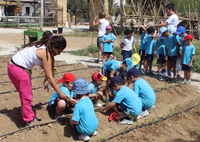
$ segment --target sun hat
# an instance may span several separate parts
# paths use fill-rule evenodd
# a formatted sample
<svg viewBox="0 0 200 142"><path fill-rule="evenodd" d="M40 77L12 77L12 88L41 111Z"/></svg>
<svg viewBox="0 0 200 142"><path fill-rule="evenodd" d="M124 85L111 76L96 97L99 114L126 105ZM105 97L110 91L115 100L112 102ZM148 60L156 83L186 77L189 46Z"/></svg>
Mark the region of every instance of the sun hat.
<svg viewBox="0 0 200 142"><path fill-rule="evenodd" d="M128 71L126 76L128 77L136 75L139 75L139 70L134 67L132 68Z"/></svg>
<svg viewBox="0 0 200 142"><path fill-rule="evenodd" d="M79 78L75 80L73 84L72 91L77 95L84 95L88 93L89 93L88 83L87 80L86 80L82 78Z"/></svg>
<svg viewBox="0 0 200 142"><path fill-rule="evenodd" d="M155 32L155 30L151 25L148 29L147 27L147 33L150 34Z"/></svg>
<svg viewBox="0 0 200 142"><path fill-rule="evenodd" d="M167 31L167 28L165 27L161 27L159 30L158 37L161 37L163 33Z"/></svg>
<svg viewBox="0 0 200 142"><path fill-rule="evenodd" d="M112 28L109 24L107 27L106 25L106 29L111 30L112 30Z"/></svg>
<svg viewBox="0 0 200 142"><path fill-rule="evenodd" d="M65 82L74 82L75 80L75 76L71 73L66 73L62 76L64 77L62 78L57 81L58 83Z"/></svg>
<svg viewBox="0 0 200 142"><path fill-rule="evenodd" d="M110 82L109 87L111 87L115 84L123 84L123 79L119 76L113 76L115 77L111 78Z"/></svg>
<svg viewBox="0 0 200 142"><path fill-rule="evenodd" d="M124 64L125 62L127 67L126 70L127 71L131 68L133 67L133 63L130 59L126 59L123 61Z"/></svg>
<svg viewBox="0 0 200 142"><path fill-rule="evenodd" d="M173 26L169 26L168 28L168 32L171 34L175 33L176 32L176 28Z"/></svg>
<svg viewBox="0 0 200 142"><path fill-rule="evenodd" d="M184 41L188 39L192 40L193 38L193 36L191 34L187 34L182 40Z"/></svg>
<svg viewBox="0 0 200 142"><path fill-rule="evenodd" d="M133 63L133 65L137 65L139 63L141 59L140 55L136 53L134 53L133 55L132 53L131 60Z"/></svg>
<svg viewBox="0 0 200 142"><path fill-rule="evenodd" d="M181 26L179 26L176 31L176 32L174 33L178 35L186 32L185 27Z"/></svg>
<svg viewBox="0 0 200 142"><path fill-rule="evenodd" d="M92 79L92 80L97 81L97 80L101 80L106 81L107 79L107 77L106 77L99 72L98 71L94 73L93 72Z"/></svg>

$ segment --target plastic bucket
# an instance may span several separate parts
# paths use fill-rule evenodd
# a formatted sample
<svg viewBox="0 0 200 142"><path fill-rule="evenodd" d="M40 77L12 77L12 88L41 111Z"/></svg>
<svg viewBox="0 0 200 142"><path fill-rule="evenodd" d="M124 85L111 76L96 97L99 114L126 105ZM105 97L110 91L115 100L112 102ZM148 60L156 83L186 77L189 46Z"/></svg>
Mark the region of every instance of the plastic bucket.
<svg viewBox="0 0 200 142"><path fill-rule="evenodd" d="M63 32L63 28L58 28L58 33L62 33Z"/></svg>
<svg viewBox="0 0 200 142"><path fill-rule="evenodd" d="M29 42L32 42L37 41L37 37L28 36L29 38Z"/></svg>
<svg viewBox="0 0 200 142"><path fill-rule="evenodd" d="M53 30L53 33L57 33L57 30Z"/></svg>

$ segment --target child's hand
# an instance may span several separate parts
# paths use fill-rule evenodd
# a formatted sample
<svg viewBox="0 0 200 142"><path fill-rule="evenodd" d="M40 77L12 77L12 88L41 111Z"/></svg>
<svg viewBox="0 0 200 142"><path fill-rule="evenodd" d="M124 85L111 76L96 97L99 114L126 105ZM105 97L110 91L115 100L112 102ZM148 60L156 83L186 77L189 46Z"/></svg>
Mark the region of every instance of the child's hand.
<svg viewBox="0 0 200 142"><path fill-rule="evenodd" d="M103 108L100 108L99 111L100 112L102 113L104 110Z"/></svg>
<svg viewBox="0 0 200 142"><path fill-rule="evenodd" d="M121 48L123 48L125 44L122 42L120 45Z"/></svg>
<svg viewBox="0 0 200 142"><path fill-rule="evenodd" d="M192 63L190 63L189 62L188 67L191 67L192 65Z"/></svg>
<svg viewBox="0 0 200 142"><path fill-rule="evenodd" d="M165 60L167 61L168 60L168 56L165 56Z"/></svg>
<svg viewBox="0 0 200 142"><path fill-rule="evenodd" d="M72 98L69 98L68 101L69 102L73 105L74 105L78 102Z"/></svg>

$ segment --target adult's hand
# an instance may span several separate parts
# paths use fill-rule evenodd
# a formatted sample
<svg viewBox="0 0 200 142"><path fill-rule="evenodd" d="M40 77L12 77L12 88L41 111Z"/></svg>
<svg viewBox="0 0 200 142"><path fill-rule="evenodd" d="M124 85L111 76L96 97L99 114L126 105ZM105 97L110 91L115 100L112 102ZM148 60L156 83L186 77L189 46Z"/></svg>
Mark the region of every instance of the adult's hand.
<svg viewBox="0 0 200 142"><path fill-rule="evenodd" d="M74 105L78 102L78 101L72 98L68 98L68 102L69 102Z"/></svg>

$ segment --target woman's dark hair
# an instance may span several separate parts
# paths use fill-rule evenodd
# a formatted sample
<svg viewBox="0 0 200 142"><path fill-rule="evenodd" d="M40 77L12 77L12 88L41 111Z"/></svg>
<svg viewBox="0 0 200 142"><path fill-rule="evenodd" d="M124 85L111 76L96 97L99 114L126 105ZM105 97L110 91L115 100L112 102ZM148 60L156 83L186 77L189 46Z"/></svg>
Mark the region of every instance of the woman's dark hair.
<svg viewBox="0 0 200 142"><path fill-rule="evenodd" d="M100 20L101 19L106 17L105 13L104 12L100 12L99 15Z"/></svg>
<svg viewBox="0 0 200 142"><path fill-rule="evenodd" d="M165 6L167 9L172 9L173 12L174 10L174 4L172 3L170 3Z"/></svg>
<svg viewBox="0 0 200 142"><path fill-rule="evenodd" d="M64 37L62 36L54 36L51 31L48 31L48 30L44 32L42 38L38 41L32 42L27 44L20 49L23 49L27 47L37 46L35 47L38 48L44 45L46 46L46 57L48 61L48 52L50 53L52 65L52 71L54 68L54 59L53 46L56 49L65 49L65 48L67 44L67 43Z"/></svg>

